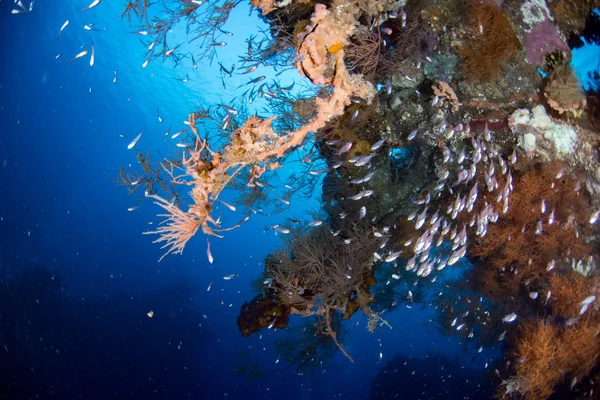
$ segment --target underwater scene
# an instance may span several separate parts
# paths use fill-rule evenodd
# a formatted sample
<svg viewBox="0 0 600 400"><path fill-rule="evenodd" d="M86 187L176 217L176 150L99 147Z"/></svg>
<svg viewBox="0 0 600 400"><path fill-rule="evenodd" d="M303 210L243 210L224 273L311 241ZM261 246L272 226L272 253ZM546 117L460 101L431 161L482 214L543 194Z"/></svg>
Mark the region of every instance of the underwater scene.
<svg viewBox="0 0 600 400"><path fill-rule="evenodd" d="M140 399L417 400L436 399L600 399L600 0L0 0L0 400Z"/></svg>

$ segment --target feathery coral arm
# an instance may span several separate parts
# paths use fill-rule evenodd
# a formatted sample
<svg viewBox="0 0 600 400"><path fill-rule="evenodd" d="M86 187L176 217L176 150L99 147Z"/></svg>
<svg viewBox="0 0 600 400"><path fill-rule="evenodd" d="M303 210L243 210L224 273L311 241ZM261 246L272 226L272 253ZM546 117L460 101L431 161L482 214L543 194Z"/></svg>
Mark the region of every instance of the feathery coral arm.
<svg viewBox="0 0 600 400"><path fill-rule="evenodd" d="M195 234L200 227L205 222L194 212L185 213L178 207L157 195L148 194L148 196L158 201L154 202L168 212L168 214L161 214L158 216L169 217L162 222L160 227L154 231L144 232L144 234L158 234L161 236L152 243L160 243L165 242L161 248L169 247L167 252L160 257L159 262L167 255L171 253L176 254L181 254L186 244Z"/></svg>

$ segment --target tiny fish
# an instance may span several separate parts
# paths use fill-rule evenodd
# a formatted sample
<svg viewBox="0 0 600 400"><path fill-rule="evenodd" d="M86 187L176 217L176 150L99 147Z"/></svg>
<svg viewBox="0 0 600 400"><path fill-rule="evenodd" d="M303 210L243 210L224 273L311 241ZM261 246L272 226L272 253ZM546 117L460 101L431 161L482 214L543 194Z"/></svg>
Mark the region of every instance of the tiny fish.
<svg viewBox="0 0 600 400"><path fill-rule="evenodd" d="M391 95L393 87L392 88L392 83L390 79L386 79L385 83L386 93L389 95Z"/></svg>
<svg viewBox="0 0 600 400"><path fill-rule="evenodd" d="M538 292L530 292L529 295L529 297L533 300L537 299L539 295Z"/></svg>
<svg viewBox="0 0 600 400"><path fill-rule="evenodd" d="M504 321L502 322L509 323L514 322L517 318L517 314L516 313L512 313L505 315L502 320Z"/></svg>
<svg viewBox="0 0 600 400"><path fill-rule="evenodd" d="M579 314L581 315L585 313L587 310L590 304L594 302L596 298L597 297L592 295L583 300L580 304L580 310Z"/></svg>
<svg viewBox="0 0 600 400"><path fill-rule="evenodd" d="M135 210L139 208L140 207L131 207L127 209L129 212L130 210L130 212Z"/></svg>
<svg viewBox="0 0 600 400"><path fill-rule="evenodd" d="M262 76L255 78L249 81L247 84L252 84L260 82L266 79L266 76Z"/></svg>
<svg viewBox="0 0 600 400"><path fill-rule="evenodd" d="M82 11L87 11L95 7L100 4L102 0L95 0L87 7L82 9Z"/></svg>
<svg viewBox="0 0 600 400"><path fill-rule="evenodd" d="M329 172L329 169L322 169L320 170L310 170L309 173L310 174L314 176Z"/></svg>
<svg viewBox="0 0 600 400"><path fill-rule="evenodd" d="M116 83L117 81L117 72L115 69L114 74L113 83Z"/></svg>
<svg viewBox="0 0 600 400"><path fill-rule="evenodd" d="M219 106L223 108L229 114L236 115L240 112L239 111L233 108L223 104L219 104Z"/></svg>
<svg viewBox="0 0 600 400"><path fill-rule="evenodd" d="M396 252L392 253L385 258L385 262L392 262L398 258L401 253L401 251Z"/></svg>
<svg viewBox="0 0 600 400"><path fill-rule="evenodd" d="M66 27L69 25L70 21L68 20L66 20L61 27L56 37L57 40L58 38Z"/></svg>
<svg viewBox="0 0 600 400"><path fill-rule="evenodd" d="M370 162L370 161L375 155L375 153L370 153L372 154L361 156L359 158L354 165L358 166L362 166L365 165Z"/></svg>
<svg viewBox="0 0 600 400"><path fill-rule="evenodd" d="M160 110L156 109L158 121L161 123L163 122L163 121L159 113L159 111Z"/></svg>
<svg viewBox="0 0 600 400"><path fill-rule="evenodd" d="M227 275L222 278L225 280L230 280L236 276L238 274L229 274L231 275Z"/></svg>
<svg viewBox="0 0 600 400"><path fill-rule="evenodd" d="M309 221L308 226L315 227L319 226L323 224L323 221L321 220L314 220L310 222Z"/></svg>
<svg viewBox="0 0 600 400"><path fill-rule="evenodd" d="M352 147L353 143L352 142L348 142L341 148L336 153L337 155L341 155L349 151Z"/></svg>
<svg viewBox="0 0 600 400"><path fill-rule="evenodd" d="M211 263L212 264L214 260L213 256L211 252L210 242L207 238L207 255L209 263Z"/></svg>
<svg viewBox="0 0 600 400"><path fill-rule="evenodd" d="M244 72L240 73L242 75L248 74L253 72L258 68L255 66L253 66L249 68Z"/></svg>
<svg viewBox="0 0 600 400"><path fill-rule="evenodd" d="M171 136L171 139L174 139L181 135L183 133L183 129L182 131L179 131L175 133ZM167 130L166 135L168 135L169 131L168 132Z"/></svg>
<svg viewBox="0 0 600 400"><path fill-rule="evenodd" d="M412 131L408 136L407 140L410 141L414 139L417 135L418 133L418 129L416 129Z"/></svg>
<svg viewBox="0 0 600 400"><path fill-rule="evenodd" d="M371 151L375 151L379 149L385 142L385 139L381 139L371 146Z"/></svg>
<svg viewBox="0 0 600 400"><path fill-rule="evenodd" d="M551 225L555 222L555 210L553 209L550 214L549 218L548 219L548 224Z"/></svg>
<svg viewBox="0 0 600 400"><path fill-rule="evenodd" d="M141 137L144 132L144 130L143 130L128 144L127 148L128 150L133 148L137 143Z"/></svg>
<svg viewBox="0 0 600 400"><path fill-rule="evenodd" d="M354 200L361 200L362 198L371 196L373 194L373 190L364 190L366 191L361 191L361 192L353 196L350 196L349 199Z"/></svg>
<svg viewBox="0 0 600 400"><path fill-rule="evenodd" d="M208 286L207 289L207 291L210 291L212 286L212 281L211 281Z"/></svg>
<svg viewBox="0 0 600 400"><path fill-rule="evenodd" d="M590 304L595 301L596 298L597 297L592 295L583 300L580 304Z"/></svg>
<svg viewBox="0 0 600 400"><path fill-rule="evenodd" d="M217 200L219 201L223 204L230 209L230 210L235 212L236 211L236 207L220 199Z"/></svg>
<svg viewBox="0 0 600 400"><path fill-rule="evenodd" d="M69 63L75 60L83 57L87 55L88 54L88 50L83 50L70 60L67 62Z"/></svg>
<svg viewBox="0 0 600 400"><path fill-rule="evenodd" d="M540 208L542 214L544 214L546 211L546 204L545 200L542 200Z"/></svg>
<svg viewBox="0 0 600 400"><path fill-rule="evenodd" d="M91 51L90 64L89 62L90 67L93 67L95 60L95 47L93 42L92 41L91 47Z"/></svg>
<svg viewBox="0 0 600 400"><path fill-rule="evenodd" d="M365 217L367 211L365 206L362 206L360 209L359 214L359 218L361 219Z"/></svg>
<svg viewBox="0 0 600 400"><path fill-rule="evenodd" d="M408 271L412 270L415 265L416 259L416 255L409 259L409 260L406 265L405 269Z"/></svg>
<svg viewBox="0 0 600 400"><path fill-rule="evenodd" d="M596 210L598 211L593 212L589 219L589 223L591 224L595 224L600 216L600 210Z"/></svg>

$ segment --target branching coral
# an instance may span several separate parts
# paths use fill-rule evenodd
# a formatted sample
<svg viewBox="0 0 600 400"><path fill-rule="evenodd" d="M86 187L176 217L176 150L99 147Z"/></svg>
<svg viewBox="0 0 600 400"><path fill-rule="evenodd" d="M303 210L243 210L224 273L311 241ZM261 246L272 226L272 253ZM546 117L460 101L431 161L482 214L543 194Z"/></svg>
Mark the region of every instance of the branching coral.
<svg viewBox="0 0 600 400"><path fill-rule="evenodd" d="M176 176L174 172L175 166L171 163L165 167L175 183L193 186L192 195L195 204L184 214L176 205L164 206L167 202L157 197L157 203L169 212L166 225L153 232L162 236L156 242L165 242L169 253L181 253L186 243L201 225L204 233L211 234L222 230L210 216L212 205L218 198L223 189L244 169L250 169L248 185L252 186L257 179L268 170L281 167L278 161L290 150L300 145L308 134L322 128L331 118L341 115L352 97L364 98L370 104L375 92L373 86L359 75L350 74L345 67L342 48L355 27L359 9L347 3L334 3L334 13L321 4L316 5L311 24L299 35L298 60L297 68L315 84L331 86L331 94L326 98L316 98L316 115L297 130L287 135L278 136L270 125L274 117L264 120L254 117L249 118L242 126L231 134L229 144L221 150L211 150L206 140L201 140L195 122L201 115L191 114L188 123L196 138L195 148L191 150L189 158L183 157L184 174ZM335 72L329 74L330 69Z"/></svg>
<svg viewBox="0 0 600 400"><path fill-rule="evenodd" d="M270 263L268 274L271 278L280 302L291 307L292 314L299 314L303 316L319 316L324 322L322 333L330 336L349 359L351 358L337 341L335 330L330 325L332 314L338 311L342 313L344 318L350 318L354 311L361 309L374 320L378 320L378 314L367 309L370 298L368 290L373 283L371 268L373 261L373 252L377 247L377 240L366 227L359 225L344 226L336 236L324 225L312 229L308 234L296 230L291 236L285 238L286 248L274 254L273 258L274 262Z"/></svg>
<svg viewBox="0 0 600 400"><path fill-rule="evenodd" d="M457 112L460 105L460 103L454 91L451 86L447 83L440 80L437 84L432 86L433 91L435 96L441 99L452 112Z"/></svg>
<svg viewBox="0 0 600 400"><path fill-rule="evenodd" d="M121 16L126 17L131 23L131 17L135 16L141 23L138 33L146 37L148 49L146 57L148 61L160 58L170 57L177 62L185 56L179 51L178 46L170 47L167 42L168 33L179 26L184 25L190 41L197 45L198 50L202 57L206 56L212 61L219 46L215 46L224 36L223 26L227 21L232 10L239 4L242 0L228 0L211 2L191 1L180 1L169 3L159 3L146 0L127 0L127 4ZM162 16L151 22L149 15L151 15L150 7L157 4L157 9L162 6L162 10L155 10Z"/></svg>

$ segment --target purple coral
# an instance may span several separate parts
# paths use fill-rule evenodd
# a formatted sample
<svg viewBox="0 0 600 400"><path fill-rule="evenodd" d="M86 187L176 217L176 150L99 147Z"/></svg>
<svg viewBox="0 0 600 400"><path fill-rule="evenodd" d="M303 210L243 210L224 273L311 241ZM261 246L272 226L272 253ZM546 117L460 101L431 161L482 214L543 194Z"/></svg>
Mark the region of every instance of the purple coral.
<svg viewBox="0 0 600 400"><path fill-rule="evenodd" d="M557 27L548 20L546 20L535 25L526 37L526 60L531 64L539 64L543 63L545 56L548 54L558 50L563 51L566 55L570 52L569 48L560 35Z"/></svg>

